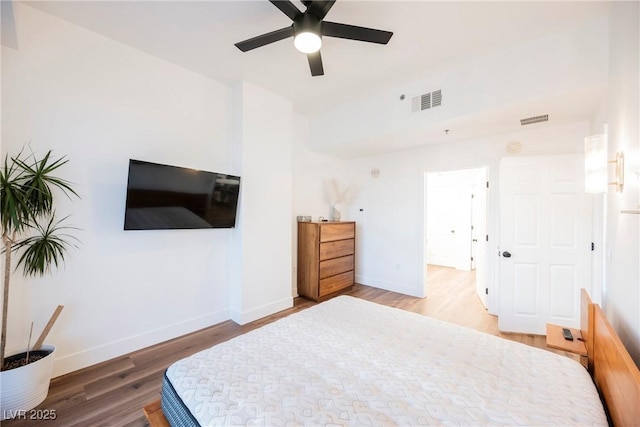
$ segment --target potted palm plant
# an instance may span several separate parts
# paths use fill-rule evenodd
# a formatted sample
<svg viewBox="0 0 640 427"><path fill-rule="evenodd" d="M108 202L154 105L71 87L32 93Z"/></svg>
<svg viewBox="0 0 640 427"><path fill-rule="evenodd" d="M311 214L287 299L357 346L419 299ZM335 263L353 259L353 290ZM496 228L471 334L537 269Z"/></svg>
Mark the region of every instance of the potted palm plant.
<svg viewBox="0 0 640 427"><path fill-rule="evenodd" d="M2 418L11 418L40 404L47 396L55 347L46 345L38 349L27 348L24 353L5 357L7 338L7 327L12 255L19 256L15 270L21 267L25 276L38 276L51 272L52 266L59 266L76 238L64 232L69 229L55 219L54 192L61 193L69 197L78 195L67 181L54 175L68 161L64 158L54 159L50 150L41 158L37 158L33 151L23 149L16 157L5 156L4 164L0 172L0 219L2 243L1 251L5 258L2 309L2 325L0 345L0 379L2 384L0 404Z"/></svg>

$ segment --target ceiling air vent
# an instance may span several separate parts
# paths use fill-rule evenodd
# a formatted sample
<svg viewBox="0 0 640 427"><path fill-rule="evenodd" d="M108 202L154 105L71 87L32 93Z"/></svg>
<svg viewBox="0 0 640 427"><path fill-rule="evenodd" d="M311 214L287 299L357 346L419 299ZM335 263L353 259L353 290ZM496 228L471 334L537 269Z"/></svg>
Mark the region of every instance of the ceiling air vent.
<svg viewBox="0 0 640 427"><path fill-rule="evenodd" d="M437 90L432 92L417 96L412 98L412 112L417 112L433 108L442 105L442 95L441 90Z"/></svg>
<svg viewBox="0 0 640 427"><path fill-rule="evenodd" d="M432 107L441 106L442 101L442 97L441 90L437 90L437 91L432 92Z"/></svg>
<svg viewBox="0 0 640 427"><path fill-rule="evenodd" d="M421 108L419 109L423 110L431 108L431 93L426 94L422 95L421 94L420 100Z"/></svg>
<svg viewBox="0 0 640 427"><path fill-rule="evenodd" d="M544 115L542 115L526 118L520 119L521 125L522 126L548 121L549 119L548 113Z"/></svg>

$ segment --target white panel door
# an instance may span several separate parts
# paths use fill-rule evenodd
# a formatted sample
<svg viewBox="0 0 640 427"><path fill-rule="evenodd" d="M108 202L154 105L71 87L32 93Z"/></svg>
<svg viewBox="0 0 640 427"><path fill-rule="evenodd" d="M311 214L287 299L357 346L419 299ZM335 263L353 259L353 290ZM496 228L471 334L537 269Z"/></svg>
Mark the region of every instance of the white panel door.
<svg viewBox="0 0 640 427"><path fill-rule="evenodd" d="M485 309L487 307L486 296L487 283L488 281L487 277L486 238L487 231L486 208L487 191L486 184L486 170L481 177L480 185L473 186L472 219L472 224L473 228L472 233L472 268L476 268L476 292Z"/></svg>
<svg viewBox="0 0 640 427"><path fill-rule="evenodd" d="M430 264L451 267L456 267L457 258L456 253L457 238L456 233L458 212L456 203L457 195L457 186L450 184L442 184L438 183L428 187L427 219L426 223L427 231L427 263Z"/></svg>
<svg viewBox="0 0 640 427"><path fill-rule="evenodd" d="M472 271L472 191L471 186L468 184L459 184L455 190L454 197L455 206L453 214L455 219L455 245L454 256L455 254L455 269L463 271Z"/></svg>
<svg viewBox="0 0 640 427"><path fill-rule="evenodd" d="M501 331L544 334L546 322L579 328L579 289L589 285L591 271L590 260L591 204L584 190L583 156L577 155L505 158L500 161L500 212L499 313L498 326Z"/></svg>

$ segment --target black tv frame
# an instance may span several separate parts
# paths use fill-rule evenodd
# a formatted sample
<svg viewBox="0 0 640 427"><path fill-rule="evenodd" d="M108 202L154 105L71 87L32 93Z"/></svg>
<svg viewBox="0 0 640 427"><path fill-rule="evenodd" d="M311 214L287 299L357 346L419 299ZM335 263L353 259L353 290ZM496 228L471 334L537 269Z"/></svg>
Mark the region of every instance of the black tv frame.
<svg viewBox="0 0 640 427"><path fill-rule="evenodd" d="M141 160L129 159L129 166L125 209L124 230L206 229L211 228L234 228L236 223L240 184L239 176L156 163Z"/></svg>

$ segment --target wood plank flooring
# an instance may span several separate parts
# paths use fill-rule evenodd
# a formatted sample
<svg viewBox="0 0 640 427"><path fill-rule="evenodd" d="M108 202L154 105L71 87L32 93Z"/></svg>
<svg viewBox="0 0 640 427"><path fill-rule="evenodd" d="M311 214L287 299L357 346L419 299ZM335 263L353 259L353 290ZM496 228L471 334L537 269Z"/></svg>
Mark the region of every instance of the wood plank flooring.
<svg viewBox="0 0 640 427"><path fill-rule="evenodd" d="M158 399L164 370L175 361L300 310L310 307L316 303L297 297L292 308L243 326L227 321L191 334L104 362L100 364L53 379L48 397L38 408L55 410L57 417L54 421L13 419L2 423L5 427L37 426L148 426L142 410L143 405ZM421 299L356 284L347 294L375 302L423 314L541 348L546 348L544 336L498 333L497 318L487 313L475 293L475 272L462 272L442 267L428 266L429 280L427 298ZM562 351L548 350L576 358Z"/></svg>

